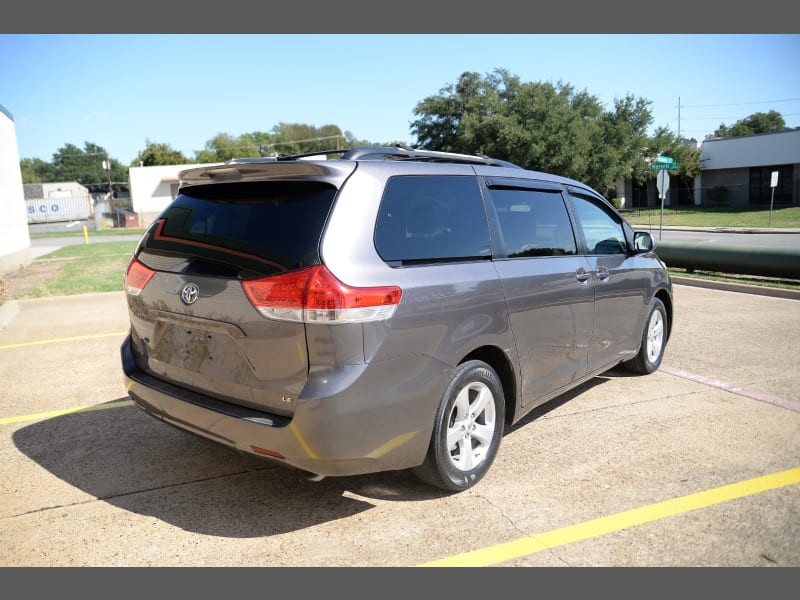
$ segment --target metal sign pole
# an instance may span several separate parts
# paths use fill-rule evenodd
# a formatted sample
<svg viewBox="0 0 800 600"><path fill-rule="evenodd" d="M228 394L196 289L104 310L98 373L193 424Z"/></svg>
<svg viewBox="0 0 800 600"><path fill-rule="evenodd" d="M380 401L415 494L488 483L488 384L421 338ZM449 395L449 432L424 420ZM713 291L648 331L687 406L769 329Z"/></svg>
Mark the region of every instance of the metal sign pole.
<svg viewBox="0 0 800 600"><path fill-rule="evenodd" d="M650 166L652 170L657 171L656 183L661 203L659 233L659 240L661 240L663 228L664 201L670 184L668 169L676 169L680 166L673 158L665 156L659 155L656 158L655 163Z"/></svg>
<svg viewBox="0 0 800 600"><path fill-rule="evenodd" d="M771 174L771 198L769 218L769 227L771 227L774 198L775 189L777 185L778 181L778 171L773 171Z"/></svg>
<svg viewBox="0 0 800 600"><path fill-rule="evenodd" d="M667 169L662 167L658 172L656 180L658 190L661 201L661 203L659 233L659 241L662 237L663 225L663 219L665 199L667 192L669 189L669 174Z"/></svg>
<svg viewBox="0 0 800 600"><path fill-rule="evenodd" d="M771 193L770 213L769 214L769 225L767 226L771 227L772 221L772 214L773 210L774 196L775 189L773 186Z"/></svg>

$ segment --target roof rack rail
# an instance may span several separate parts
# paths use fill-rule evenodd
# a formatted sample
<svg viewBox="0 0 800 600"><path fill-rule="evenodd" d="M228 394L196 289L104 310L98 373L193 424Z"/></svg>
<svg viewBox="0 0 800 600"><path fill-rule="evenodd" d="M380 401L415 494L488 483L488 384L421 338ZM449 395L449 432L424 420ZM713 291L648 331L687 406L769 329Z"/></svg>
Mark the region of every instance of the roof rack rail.
<svg viewBox="0 0 800 600"><path fill-rule="evenodd" d="M230 159L223 164L229 165L234 164L247 164L269 162L276 162L276 157L249 157L245 158L236 158Z"/></svg>
<svg viewBox="0 0 800 600"><path fill-rule="evenodd" d="M315 156L324 156L334 154L341 154L347 152L347 149L330 149L332 150L317 151L305 153L293 154L283 154L275 156L263 157L258 157L236 158L230 159L224 164L254 164L266 162L286 161Z"/></svg>
<svg viewBox="0 0 800 600"><path fill-rule="evenodd" d="M389 147L378 146L374 147L361 147L350 149L341 156L342 160L369 159L391 159L410 160L421 159L442 162L452 162L516 168L520 168L519 166L510 162L492 158L481 154L463 154L450 152L423 150L404 145L399 144Z"/></svg>
<svg viewBox="0 0 800 600"><path fill-rule="evenodd" d="M364 146L347 149L337 149L296 154L287 154L270 157L238 158L229 160L224 164L242 164L293 160L315 156L325 156L333 154L340 154L340 160L382 160L386 159L403 160L425 160L437 162L465 163L514 168L522 168L517 165L503 160L492 158L482 154L462 154L449 152L422 150L399 144L395 146Z"/></svg>

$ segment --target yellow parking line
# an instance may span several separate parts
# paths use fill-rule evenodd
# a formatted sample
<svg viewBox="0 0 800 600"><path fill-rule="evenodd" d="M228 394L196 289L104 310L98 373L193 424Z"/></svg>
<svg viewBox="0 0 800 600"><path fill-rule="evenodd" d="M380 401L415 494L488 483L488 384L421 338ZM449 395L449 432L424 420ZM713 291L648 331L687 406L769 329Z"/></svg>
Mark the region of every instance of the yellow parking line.
<svg viewBox="0 0 800 600"><path fill-rule="evenodd" d="M114 408L133 405L132 401L127 399L110 402L98 405L94 405L46 412L7 418L0 418L0 425L51 418L73 413L84 412Z"/></svg>
<svg viewBox="0 0 800 600"><path fill-rule="evenodd" d="M94 334L62 338L58 338L12 344L0 345L0 350L31 346L42 345L91 339L107 337L122 336L127 335L127 331L115 332Z"/></svg>
<svg viewBox="0 0 800 600"><path fill-rule="evenodd" d="M467 553L419 565L423 567L464 567L487 566L533 554L552 548L587 539L702 508L775 489L800 483L800 467L708 490L574 525Z"/></svg>

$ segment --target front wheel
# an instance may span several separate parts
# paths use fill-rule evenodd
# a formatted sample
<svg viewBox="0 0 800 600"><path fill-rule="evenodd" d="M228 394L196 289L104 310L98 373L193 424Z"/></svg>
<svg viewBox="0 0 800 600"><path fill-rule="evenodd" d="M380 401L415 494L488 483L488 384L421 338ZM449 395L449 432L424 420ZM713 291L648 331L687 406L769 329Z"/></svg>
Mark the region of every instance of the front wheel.
<svg viewBox="0 0 800 600"><path fill-rule="evenodd" d="M662 360L667 340L668 325L666 308L660 299L654 298L649 311L642 336L640 352L634 358L623 364L632 371L643 374L649 374L658 369Z"/></svg>
<svg viewBox="0 0 800 600"><path fill-rule="evenodd" d="M415 475L423 481L436 487L450 491L462 491L476 484L488 471L497 453L504 426L505 403L502 385L495 371L483 361L472 360L458 365L444 393L437 411L431 441L424 463L413 470Z"/></svg>

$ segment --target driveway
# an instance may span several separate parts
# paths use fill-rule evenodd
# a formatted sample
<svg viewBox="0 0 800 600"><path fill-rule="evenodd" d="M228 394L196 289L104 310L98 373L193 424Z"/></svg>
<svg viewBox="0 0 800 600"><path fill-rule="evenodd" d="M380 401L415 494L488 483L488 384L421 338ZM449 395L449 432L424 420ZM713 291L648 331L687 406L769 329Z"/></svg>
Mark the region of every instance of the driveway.
<svg viewBox="0 0 800 600"><path fill-rule="evenodd" d="M675 290L676 324L661 370L643 378L616 369L547 404L506 432L493 470L474 488L453 496L428 488L403 471L309 482L302 473L268 464L159 423L132 405L125 392L119 365L119 346L128 327L122 292L19 301L0 325L0 379L3 391L0 406L0 566L349 566L490 565L508 566L800 566L800 302L678 285Z"/></svg>

